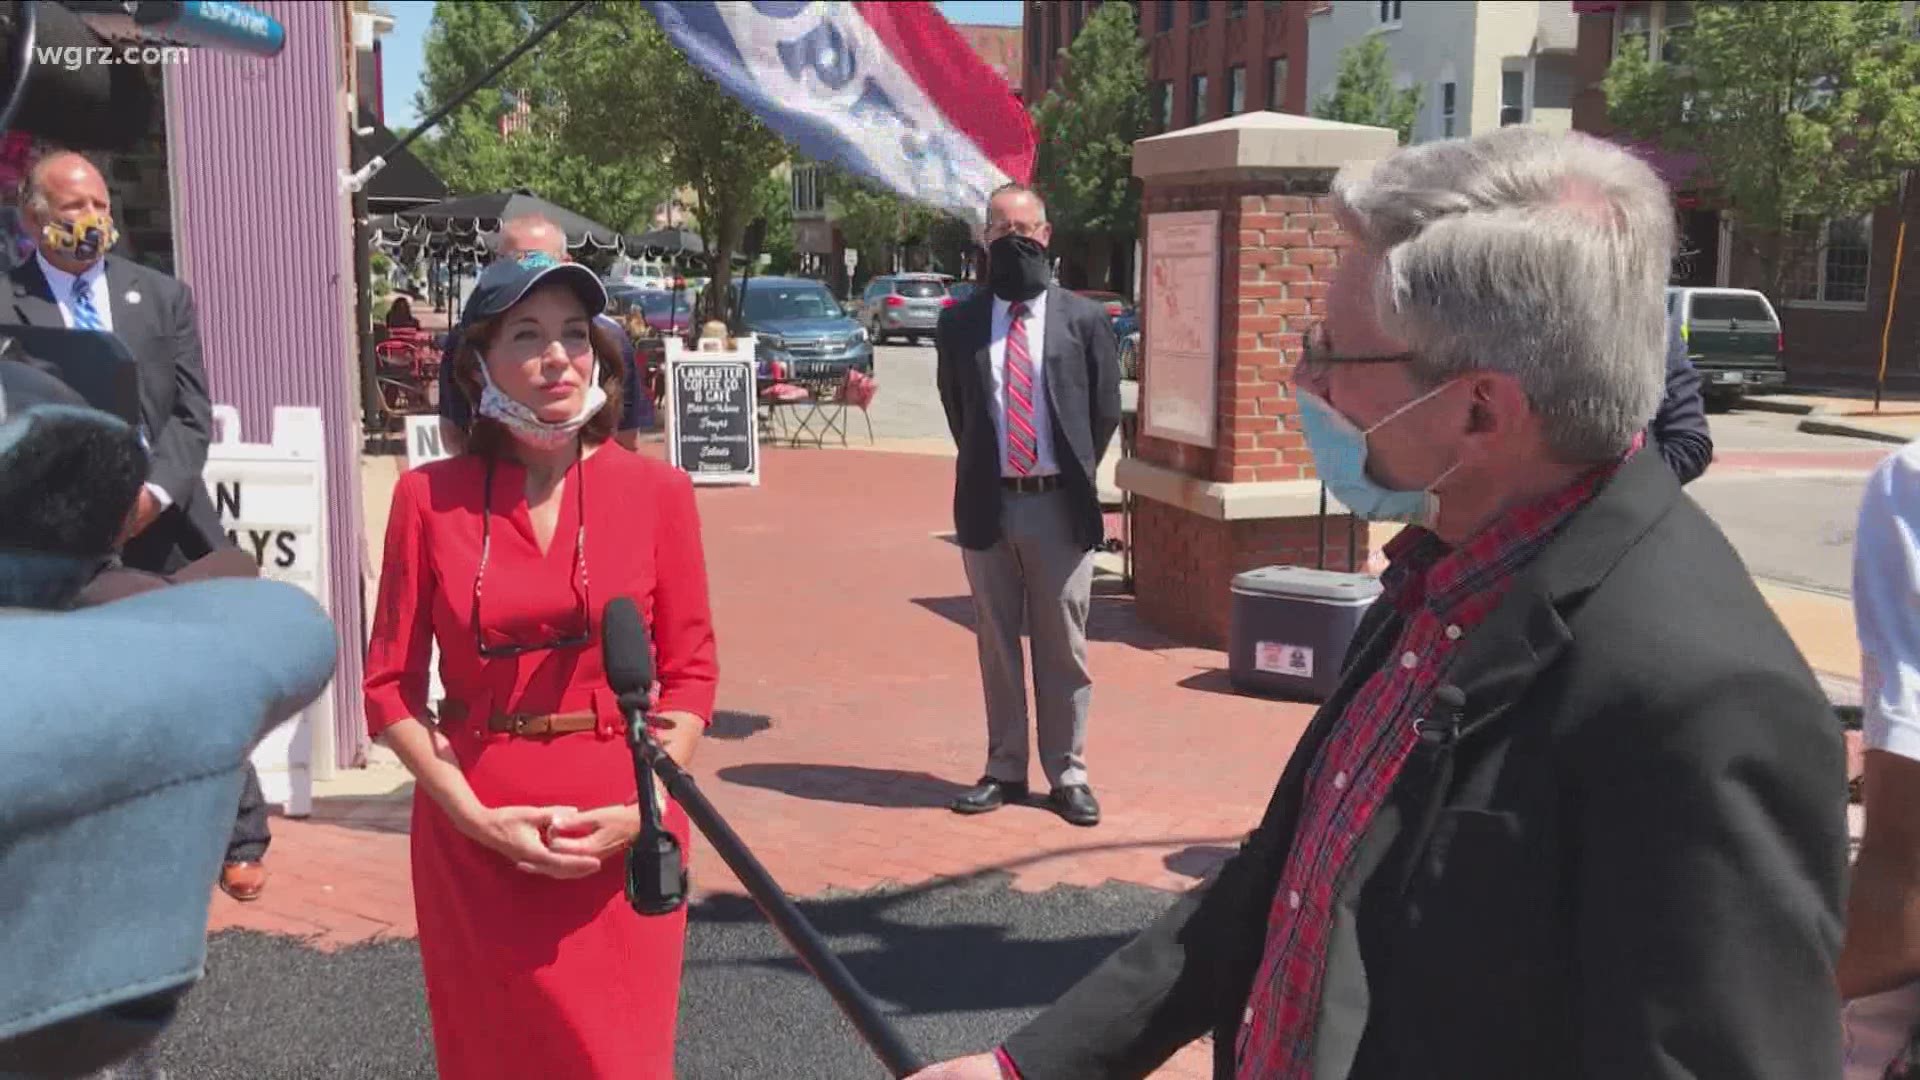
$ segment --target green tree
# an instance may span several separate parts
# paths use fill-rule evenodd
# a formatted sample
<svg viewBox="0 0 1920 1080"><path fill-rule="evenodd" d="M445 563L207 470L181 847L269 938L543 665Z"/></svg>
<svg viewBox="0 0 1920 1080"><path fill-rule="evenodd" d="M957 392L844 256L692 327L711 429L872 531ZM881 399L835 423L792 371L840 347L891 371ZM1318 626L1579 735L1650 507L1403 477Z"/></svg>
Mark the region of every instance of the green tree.
<svg viewBox="0 0 1920 1080"><path fill-rule="evenodd" d="M1792 269L1817 246L1822 221L1863 214L1894 196L1901 173L1920 162L1920 43L1911 34L1897 0L1746 2L1700 4L1693 29L1668 36L1666 62L1651 58L1645 48L1620 50L1604 82L1612 120L1629 134L1657 142L1669 151L1698 154L1701 186L1715 189L1738 224L1738 233L1766 267L1766 291L1783 298Z"/></svg>
<svg viewBox="0 0 1920 1080"><path fill-rule="evenodd" d="M659 158L628 142L612 154L588 154L566 137L564 103L554 83L554 39L549 39L456 109L442 125L416 145L420 157L458 194L476 194L522 188L618 231L645 231L653 210L669 189ZM490 0L437 2L426 44L421 88L416 97L416 109L425 116L520 43L547 14L548 5ZM499 124L524 98L529 108L526 129L502 137Z"/></svg>
<svg viewBox="0 0 1920 1080"><path fill-rule="evenodd" d="M766 274L784 274L792 272L796 263L796 253L792 209L791 180L784 169L768 172L756 189L756 215L766 220L766 233L762 254L767 256Z"/></svg>
<svg viewBox="0 0 1920 1080"><path fill-rule="evenodd" d="M862 280L891 270L896 252L928 245L938 222L947 215L933 208L901 197L873 183L840 170L830 169L827 174L827 197L847 247L860 251L859 274Z"/></svg>
<svg viewBox="0 0 1920 1080"><path fill-rule="evenodd" d="M1137 31L1132 4L1105 4L1098 8L1066 51L1064 74L1033 110L1037 134L1036 186L1045 201L1056 229L1089 242L1099 279L1110 281L1114 269L1111 251L1129 249L1138 227L1139 186L1132 176L1132 145L1147 132L1148 118L1146 49Z"/></svg>
<svg viewBox="0 0 1920 1080"><path fill-rule="evenodd" d="M709 301L725 296L731 277L731 257L739 250L746 225L760 211L762 185L789 153L782 140L713 82L689 65L640 4L603 4L589 17L577 18L555 36L563 39L552 55L552 87L563 104L565 141L604 162L616 162L638 151L660 161L674 184L692 189L698 204L698 227L709 252L713 278Z"/></svg>
<svg viewBox="0 0 1920 1080"><path fill-rule="evenodd" d="M1418 85L1395 88L1385 40L1380 35L1370 34L1342 50L1334 86L1313 103L1312 114L1322 119L1387 128L1396 131L1402 144L1408 143L1423 100L1422 88Z"/></svg>

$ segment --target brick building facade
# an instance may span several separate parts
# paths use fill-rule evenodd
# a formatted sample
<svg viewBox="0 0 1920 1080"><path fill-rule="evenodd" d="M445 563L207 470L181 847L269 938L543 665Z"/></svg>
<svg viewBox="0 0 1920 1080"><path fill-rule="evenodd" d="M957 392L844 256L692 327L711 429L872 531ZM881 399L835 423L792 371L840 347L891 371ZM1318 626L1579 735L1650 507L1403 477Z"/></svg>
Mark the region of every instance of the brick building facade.
<svg viewBox="0 0 1920 1080"><path fill-rule="evenodd" d="M1132 0L1141 34L1148 46L1149 92L1153 105L1153 132L1161 133L1248 111L1305 112L1307 14L1313 3L1293 0ZM1027 102L1038 102L1063 72L1062 55L1101 0L1027 0L1023 30L1029 46L1022 86Z"/></svg>
<svg viewBox="0 0 1920 1080"><path fill-rule="evenodd" d="M1161 134L1233 115L1256 111L1305 113L1307 14L1314 4L1301 0L1112 0L1131 3L1148 54L1149 134ZM1064 73L1064 54L1103 0L1026 0L1023 29L1027 46L1021 93L1029 104L1039 102ZM1128 293L1132 277L1130 253L1078 242L1075 237L1057 232L1053 246L1062 257L1061 280L1071 287L1098 287L1105 267L1119 290Z"/></svg>
<svg viewBox="0 0 1920 1080"><path fill-rule="evenodd" d="M1909 224L1909 242L1890 334L1887 360L1888 386L1920 390L1920 272L1911 249L1920 243L1920 184L1910 184L1905 206L1885 205L1860 220L1828 222L1818 253L1795 266L1785 298L1776 298L1783 326L1788 379L1799 386L1870 386L1877 377L1887 320L1898 228L1903 212ZM1667 37L1691 27L1693 3L1574 0L1579 32L1575 63L1574 129L1616 138L1601 83L1618 49L1649 49L1656 58L1663 53ZM1674 268L1673 284L1766 289L1763 271L1723 214L1717 196L1691 179L1698 163L1688 157L1642 151L1673 187L1682 236L1682 253Z"/></svg>
<svg viewBox="0 0 1920 1080"><path fill-rule="evenodd" d="M1287 382L1310 323L1323 316L1332 273L1350 242L1332 213L1330 185L1338 166L1357 160L1378 160L1394 147L1393 133L1290 116L1252 115L1226 119L1137 143L1134 172L1144 180L1143 215L1217 210L1219 255L1213 437L1209 445L1154 436L1154 407L1164 389L1155 374L1153 304L1144 313L1148 348L1143 421L1133 456L1120 462L1115 482L1134 495L1135 598L1146 621L1181 640L1216 648L1226 645L1231 604L1229 582L1237 572L1278 564L1361 569L1372 550L1370 531L1333 502L1322 519L1319 486ZM1298 166L1273 167L1279 145ZM1156 258L1150 237L1145 257Z"/></svg>

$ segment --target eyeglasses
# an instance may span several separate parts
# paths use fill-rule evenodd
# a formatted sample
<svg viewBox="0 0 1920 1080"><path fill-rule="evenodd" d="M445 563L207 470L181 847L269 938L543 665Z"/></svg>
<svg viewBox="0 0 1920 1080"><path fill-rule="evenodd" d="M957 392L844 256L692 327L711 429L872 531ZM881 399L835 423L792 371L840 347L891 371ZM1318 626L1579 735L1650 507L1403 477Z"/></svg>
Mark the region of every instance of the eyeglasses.
<svg viewBox="0 0 1920 1080"><path fill-rule="evenodd" d="M577 458L572 477L577 503L577 522L573 574L577 581L575 593L580 602L577 632L555 638L540 644L489 644L483 627L481 608L484 577L490 556L491 497L494 473L493 461L488 459L483 500L483 534L481 551L476 572L472 605L472 619L479 656L489 659L517 657L531 653L584 647L592 641L591 600L584 546L585 537L584 474Z"/></svg>
<svg viewBox="0 0 1920 1080"><path fill-rule="evenodd" d="M984 232L985 238L990 241L1011 234L1027 237L1033 237L1045 226L1045 222L1012 222L1002 221L988 224Z"/></svg>
<svg viewBox="0 0 1920 1080"><path fill-rule="evenodd" d="M1320 383L1336 365L1364 365L1414 362L1419 356L1411 351L1394 354L1341 354L1333 351L1324 321L1315 323L1307 332L1294 371L1294 381L1312 384Z"/></svg>

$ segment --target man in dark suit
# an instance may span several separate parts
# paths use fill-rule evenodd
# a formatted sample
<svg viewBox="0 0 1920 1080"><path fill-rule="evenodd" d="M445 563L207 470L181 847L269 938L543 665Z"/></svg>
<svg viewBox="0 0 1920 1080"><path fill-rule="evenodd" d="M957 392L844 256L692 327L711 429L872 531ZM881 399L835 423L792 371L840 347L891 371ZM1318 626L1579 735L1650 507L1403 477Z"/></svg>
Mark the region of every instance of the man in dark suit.
<svg viewBox="0 0 1920 1080"><path fill-rule="evenodd" d="M1673 471L1681 484L1685 485L1702 475L1712 461L1714 450L1712 437L1705 410L1701 376L1691 361L1678 321L1669 318L1666 358L1665 395L1649 430L1661 456Z"/></svg>
<svg viewBox="0 0 1920 1080"><path fill-rule="evenodd" d="M1032 643L1036 724L1042 768L1051 786L1049 803L1067 822L1096 825L1101 812L1088 782L1084 748L1091 687L1085 640L1094 552L1105 536L1095 472L1121 420L1117 341L1101 306L1051 284L1046 248L1050 235L1044 205L1033 191L1013 184L996 192L989 204L989 288L943 314L936 334L938 387L958 452L954 501L955 527L971 589L988 724L988 752L984 776L952 805L957 813L983 813L1027 796L1029 753L1026 688L1021 643L1023 625Z"/></svg>
<svg viewBox="0 0 1920 1080"><path fill-rule="evenodd" d="M1676 243L1668 190L1644 161L1594 137L1514 125L1471 139L1424 142L1335 179L1333 207L1352 239L1330 283L1327 314L1293 371L1298 417L1324 483L1353 512L1411 523L1390 543L1382 593L1357 632L1341 684L1301 738L1257 830L1216 875L1009 1039L999 1051L933 1067L927 1080L1144 1078L1183 1045L1210 1033L1220 1080L1559 1080L1839 1080L1842 1054L1835 977L1847 845L1845 767L1839 729L1820 687L1731 548L1643 438L1662 393L1660 284Z"/></svg>
<svg viewBox="0 0 1920 1080"><path fill-rule="evenodd" d="M158 271L107 253L115 241L110 197L104 177L92 163L77 153L55 152L34 163L26 178L20 212L38 250L9 273L13 303L0 317L15 324L107 332L122 340L137 364L144 434L150 449L150 472L125 527L119 559L128 568L168 576L228 545L203 479L211 432L211 409L191 292L186 285ZM267 806L250 766L221 886L237 899L253 900L265 885L261 860L270 841Z"/></svg>

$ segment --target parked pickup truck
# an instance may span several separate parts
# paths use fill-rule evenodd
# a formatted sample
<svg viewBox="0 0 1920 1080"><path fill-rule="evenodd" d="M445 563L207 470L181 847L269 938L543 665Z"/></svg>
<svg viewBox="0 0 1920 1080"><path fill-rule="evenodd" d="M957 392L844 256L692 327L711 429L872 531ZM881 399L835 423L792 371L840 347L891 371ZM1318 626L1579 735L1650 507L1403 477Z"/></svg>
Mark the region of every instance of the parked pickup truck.
<svg viewBox="0 0 1920 1080"><path fill-rule="evenodd" d="M1750 389L1785 385L1783 333L1777 314L1763 293L1744 289L1669 287L1666 293L1669 320L1677 320L1692 363L1701 374L1703 395L1709 408L1725 408L1736 402Z"/></svg>

